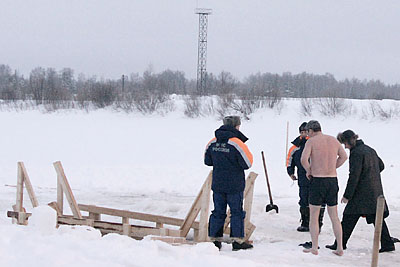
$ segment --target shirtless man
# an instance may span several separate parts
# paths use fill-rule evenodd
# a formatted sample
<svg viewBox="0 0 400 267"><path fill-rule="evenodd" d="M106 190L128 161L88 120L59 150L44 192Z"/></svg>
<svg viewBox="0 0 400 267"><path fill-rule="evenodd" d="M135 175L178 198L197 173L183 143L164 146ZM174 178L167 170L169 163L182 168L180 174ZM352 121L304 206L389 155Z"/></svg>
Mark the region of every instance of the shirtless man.
<svg viewBox="0 0 400 267"><path fill-rule="evenodd" d="M310 252L315 255L318 255L318 242L319 228L318 221L321 205L326 203L329 216L332 223L333 231L338 243L337 249L333 253L339 256L343 256L342 235L342 229L337 210L338 198L338 185L336 169L340 167L347 159L347 154L336 138L326 135L321 132L321 127L318 121L312 120L307 123L306 128L308 132L309 139L306 144L301 157L301 163L307 173L306 175L310 182L309 202L310 212L310 231L312 242L312 248L302 250L307 253Z"/></svg>

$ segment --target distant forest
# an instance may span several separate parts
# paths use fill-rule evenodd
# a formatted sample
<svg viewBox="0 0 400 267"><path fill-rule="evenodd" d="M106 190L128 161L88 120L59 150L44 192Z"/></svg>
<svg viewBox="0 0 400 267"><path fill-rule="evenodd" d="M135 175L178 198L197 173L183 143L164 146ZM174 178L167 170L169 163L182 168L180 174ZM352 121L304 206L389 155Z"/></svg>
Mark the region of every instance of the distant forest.
<svg viewBox="0 0 400 267"><path fill-rule="evenodd" d="M97 108L112 106L126 110L138 110L145 113L154 111L173 94L182 95L187 98L188 116L196 116L196 109L200 109L196 98L213 95L221 97L222 105L232 105L235 99L254 103L262 99L267 101L267 105L271 108L283 98L287 97L304 99L305 109L309 104L306 99L315 98L354 99L391 99L400 100L400 84L389 85L377 80L360 80L355 78L338 81L332 74L317 75L304 72L299 74L294 74L287 72L282 74L264 73L252 74L240 81L230 73L224 71L218 74L209 73L207 77L206 88L203 92L198 92L196 88L196 80L186 78L184 72L167 70L155 74L151 69L144 71L143 75L136 73L128 75L123 75L118 79L103 79L95 76L87 77L82 74L75 75L74 69L66 68L60 70L38 67L32 70L27 78L8 66L3 64L0 68L0 98L3 102L28 102L37 105L50 105L51 109L74 107L86 108L90 106ZM240 112L247 113L238 108Z"/></svg>

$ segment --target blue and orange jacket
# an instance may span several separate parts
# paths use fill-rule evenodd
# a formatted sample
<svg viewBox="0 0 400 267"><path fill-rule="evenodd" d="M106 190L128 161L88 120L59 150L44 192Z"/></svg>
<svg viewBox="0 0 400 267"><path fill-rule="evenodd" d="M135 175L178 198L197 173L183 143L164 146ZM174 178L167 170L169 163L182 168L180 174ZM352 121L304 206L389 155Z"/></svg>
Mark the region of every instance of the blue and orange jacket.
<svg viewBox="0 0 400 267"><path fill-rule="evenodd" d="M295 170L295 167L297 167L297 172L298 182L299 186L307 186L309 185L309 181L306 176L306 172L301 163L301 156L305 146L305 144L309 137L303 138L299 136L292 143L293 145L289 150L287 157L286 165L287 167L287 173L290 175L294 174Z"/></svg>
<svg viewBox="0 0 400 267"><path fill-rule="evenodd" d="M205 152L204 163L209 166L213 166L212 190L216 192L232 194L244 191L245 185L245 177L244 170L249 169L253 163L253 157L247 146L244 143L249 139L233 126L226 126L224 125L215 131L215 137L207 145Z"/></svg>

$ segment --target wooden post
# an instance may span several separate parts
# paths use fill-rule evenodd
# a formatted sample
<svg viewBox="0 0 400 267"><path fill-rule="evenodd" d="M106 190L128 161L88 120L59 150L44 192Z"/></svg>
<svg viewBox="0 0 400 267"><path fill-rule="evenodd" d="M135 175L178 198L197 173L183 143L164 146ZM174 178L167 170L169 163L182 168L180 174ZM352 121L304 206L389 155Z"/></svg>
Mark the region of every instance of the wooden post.
<svg viewBox="0 0 400 267"><path fill-rule="evenodd" d="M23 174L21 169L18 163L17 174L17 186L16 205L16 212L22 212L23 210Z"/></svg>
<svg viewBox="0 0 400 267"><path fill-rule="evenodd" d="M95 220L99 220L97 221L101 220L101 214L97 213L89 212L89 218Z"/></svg>
<svg viewBox="0 0 400 267"><path fill-rule="evenodd" d="M57 173L57 207L60 212L60 215L63 215L63 190L61 182L61 179L59 175Z"/></svg>
<svg viewBox="0 0 400 267"><path fill-rule="evenodd" d="M207 241L208 237L208 227L209 211L210 199L211 187L212 179L206 179L207 182L205 187L203 187L201 201L200 219L199 226L199 231L195 234L197 234L195 237L197 242L203 242Z"/></svg>
<svg viewBox="0 0 400 267"><path fill-rule="evenodd" d="M122 234L128 236L131 234L131 225L128 223L123 223L122 226Z"/></svg>
<svg viewBox="0 0 400 267"><path fill-rule="evenodd" d="M246 229L246 225L250 223L250 219L252 210L252 206L254 190L254 186L255 180L257 176L254 172L252 172L249 174L249 178L247 182L246 180L246 185L248 188L248 189L244 197L244 211L246 212L246 216L244 221L245 225L245 229Z"/></svg>
<svg viewBox="0 0 400 267"><path fill-rule="evenodd" d="M384 209L385 205L385 199L382 195L378 197L377 201L377 205L375 223L375 227L373 244L372 255L371 267L377 267L378 265L379 245L379 244L381 237L382 226Z"/></svg>
<svg viewBox="0 0 400 267"><path fill-rule="evenodd" d="M29 177L23 162L18 162L18 168L21 172L23 177L23 182L29 195L32 205L34 208L39 206L37 199L35 194Z"/></svg>

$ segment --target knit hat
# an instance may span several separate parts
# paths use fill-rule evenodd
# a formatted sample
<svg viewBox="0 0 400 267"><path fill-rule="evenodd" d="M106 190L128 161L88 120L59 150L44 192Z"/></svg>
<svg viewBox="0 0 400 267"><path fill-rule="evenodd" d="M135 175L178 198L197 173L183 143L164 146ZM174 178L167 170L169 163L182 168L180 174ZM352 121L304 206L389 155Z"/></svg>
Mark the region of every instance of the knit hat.
<svg viewBox="0 0 400 267"><path fill-rule="evenodd" d="M306 128L307 122L303 122L299 127L299 133L303 131L306 131Z"/></svg>
<svg viewBox="0 0 400 267"><path fill-rule="evenodd" d="M237 127L235 126L241 125L241 121L239 116L227 116L223 118L223 124L227 126L228 126Z"/></svg>
<svg viewBox="0 0 400 267"><path fill-rule="evenodd" d="M310 129L314 131L315 132L321 131L321 126L319 122L315 120L310 120L307 124L305 128L307 129L305 130L310 130Z"/></svg>

